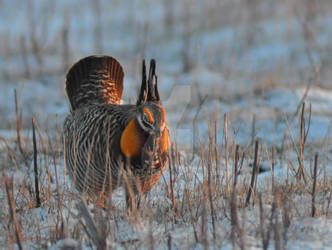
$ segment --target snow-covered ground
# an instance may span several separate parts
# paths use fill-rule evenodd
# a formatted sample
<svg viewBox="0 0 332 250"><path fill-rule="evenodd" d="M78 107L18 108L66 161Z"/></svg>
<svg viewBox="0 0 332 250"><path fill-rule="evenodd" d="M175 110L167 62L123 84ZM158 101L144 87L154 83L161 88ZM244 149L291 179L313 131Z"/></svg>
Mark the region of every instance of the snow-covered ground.
<svg viewBox="0 0 332 250"><path fill-rule="evenodd" d="M294 172L298 167L301 103L305 101L305 118L310 127L304 149L304 164L308 179L307 186L289 195L291 223L286 231L287 249L332 249L332 215L326 215L331 191L332 171L332 70L332 5L329 0L307 1L304 5L300 0L285 2L264 1L172 0L141 0L23 1L0 1L0 109L0 145L1 175L0 208L5 212L0 215L0 248L15 242L14 231L10 225L3 174L14 176L16 201L25 245L33 247L50 247L55 250L65 246L89 248L93 245L81 225L78 213L68 177L64 171L61 140L62 122L69 109L64 90L65 74L72 63L85 56L93 54L105 54L114 56L122 63L125 73L124 102L134 103L140 81L141 58L156 58L160 92L165 104L173 141L178 147L181 160L176 166L175 186L177 201L182 204L188 187L197 201L201 201L197 192L201 189L206 177L201 151L208 150L209 120L213 126L216 118L221 184L226 185L226 165L230 166L230 175L233 167L233 145L238 144L246 157L238 181L248 187L253 159L253 141L260 140L260 168L266 171L258 175L257 193L268 193L263 197L265 210L270 212L273 198L271 191L271 146L276 148L275 177L280 186L297 186ZM188 207L183 208L184 214L176 223L171 219L172 203L166 191L169 185L169 172L164 177L147 197L152 213L133 222L124 212L124 201L121 191L113 195L114 214L109 220L109 227L115 230L108 235L107 243L110 247L127 248L144 248L153 243L155 248L200 249L206 247L206 238L213 249L212 222L210 217L204 218L201 205L193 204L196 215L190 215ZM31 116L35 116L39 126L38 135L41 139L39 161L43 191L44 202L41 208L34 208L30 201L33 196L32 145ZM256 206L238 210L247 248L254 249L262 247L259 229L259 210L256 199ZM218 240L214 244L219 248L232 248L229 204L224 195L216 195L216 207L222 209L215 214ZM310 218L313 157L319 152L319 191L317 195L318 217ZM17 142L14 89L17 93L19 109L22 114L22 138L27 157L22 156ZM59 212L56 176L57 174L62 198L63 235L55 235ZM230 151L229 162L225 158L225 114L227 118ZM90 212L98 217L95 207L89 205ZM278 241L271 236L270 249ZM279 206L281 224L284 205ZM205 238L203 227L205 219L207 227ZM332 204L328 210L332 214Z"/></svg>

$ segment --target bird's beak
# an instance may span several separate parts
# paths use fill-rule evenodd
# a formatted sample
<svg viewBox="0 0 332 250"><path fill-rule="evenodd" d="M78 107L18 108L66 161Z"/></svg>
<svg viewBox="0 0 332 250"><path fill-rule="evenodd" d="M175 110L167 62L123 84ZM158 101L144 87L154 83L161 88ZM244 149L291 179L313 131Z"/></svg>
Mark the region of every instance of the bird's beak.
<svg viewBox="0 0 332 250"><path fill-rule="evenodd" d="M157 137L158 139L161 135L162 131L161 129L157 129L153 131L153 135Z"/></svg>

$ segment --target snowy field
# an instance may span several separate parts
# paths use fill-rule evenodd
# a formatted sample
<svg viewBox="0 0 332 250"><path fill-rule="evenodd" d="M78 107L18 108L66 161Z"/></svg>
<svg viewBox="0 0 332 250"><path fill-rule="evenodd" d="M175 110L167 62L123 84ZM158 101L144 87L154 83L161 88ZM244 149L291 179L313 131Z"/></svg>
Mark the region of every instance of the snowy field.
<svg viewBox="0 0 332 250"><path fill-rule="evenodd" d="M261 0L140 0L22 1L0 1L0 163L0 248L16 249L22 244L24 249L114 249L332 249L332 98L332 2L328 0L265 1ZM88 215L83 211L81 197L71 187L64 163L62 139L62 123L69 110L64 88L65 74L69 67L80 58L93 54L106 54L117 58L123 66L125 73L123 101L128 104L135 102L141 78L141 63L143 58L156 58L160 94L165 106L172 139L172 171L168 170L143 202L141 209L133 216L127 215L122 189L113 193L109 207L104 209L87 203ZM31 117L35 118L37 141L37 164L39 173L41 205L37 208L35 196L34 154ZM254 167L259 171L252 189L250 185ZM89 215L97 229L87 222Z"/></svg>

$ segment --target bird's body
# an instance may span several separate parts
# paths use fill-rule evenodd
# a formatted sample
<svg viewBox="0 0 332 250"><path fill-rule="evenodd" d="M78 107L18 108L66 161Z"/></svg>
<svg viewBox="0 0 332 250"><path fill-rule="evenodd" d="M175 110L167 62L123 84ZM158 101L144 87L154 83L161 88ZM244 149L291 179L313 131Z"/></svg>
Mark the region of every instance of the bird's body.
<svg viewBox="0 0 332 250"><path fill-rule="evenodd" d="M139 194L148 192L160 178L166 167L168 160L168 154L169 134L165 119L165 111L159 99L154 70L150 71L148 83L145 78L145 63L143 67L143 78L141 90L138 101L136 105L119 105L122 93L123 72L121 66L114 58L105 56L92 56L81 60L72 67L67 76L66 88L72 109L65 121L64 128L66 155L66 162L74 185L80 192L87 193L91 198L103 196L120 186L124 186L128 194Z"/></svg>

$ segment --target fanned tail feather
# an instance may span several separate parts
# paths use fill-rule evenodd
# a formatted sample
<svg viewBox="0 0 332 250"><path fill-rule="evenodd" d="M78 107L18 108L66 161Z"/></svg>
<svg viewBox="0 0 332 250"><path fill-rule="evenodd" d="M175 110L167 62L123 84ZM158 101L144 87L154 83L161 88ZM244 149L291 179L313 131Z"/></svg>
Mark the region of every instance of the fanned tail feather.
<svg viewBox="0 0 332 250"><path fill-rule="evenodd" d="M66 89L72 110L93 104L104 103L115 104L119 104L121 99L123 88L123 83L124 73L122 67L118 61L112 57L108 56L90 56L85 58L84 58L74 64L67 74L66 79Z"/></svg>

